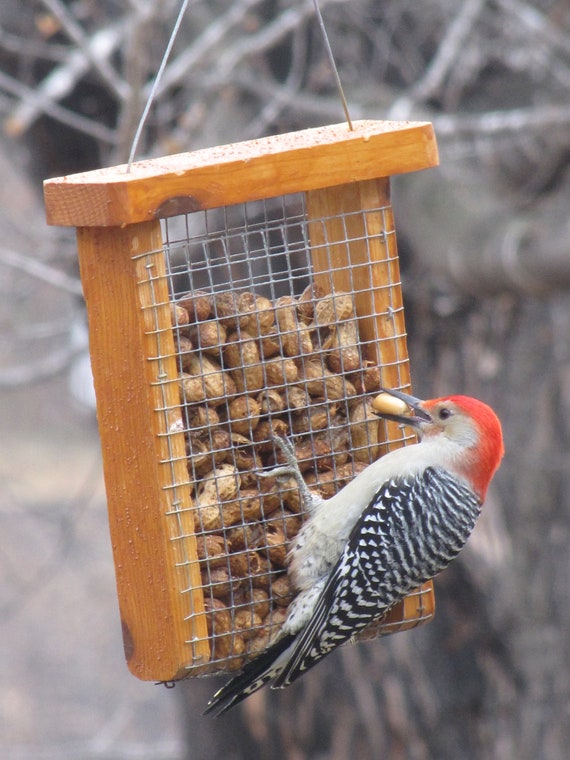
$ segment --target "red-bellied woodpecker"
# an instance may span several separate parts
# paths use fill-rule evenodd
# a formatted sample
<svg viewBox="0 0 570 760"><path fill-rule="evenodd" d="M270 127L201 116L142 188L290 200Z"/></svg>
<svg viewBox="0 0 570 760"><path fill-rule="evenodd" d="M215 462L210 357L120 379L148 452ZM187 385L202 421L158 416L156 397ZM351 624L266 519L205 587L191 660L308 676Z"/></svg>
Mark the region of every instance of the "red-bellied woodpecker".
<svg viewBox="0 0 570 760"><path fill-rule="evenodd" d="M298 594L290 606L288 615L276 642L212 696L206 711L224 712L266 684L276 688L285 687L372 622L377 621L405 595L443 570L462 548L475 525L490 482L501 461L504 450L500 422L490 406L467 396L452 396L423 401L397 391L387 391L410 407L410 416L378 411L378 415L416 428L420 442L392 451L373 463L333 497L325 500L311 493L302 477L291 446L286 439L277 440L288 464L270 471L268 476L295 475L309 516L289 551L289 573Z"/></svg>

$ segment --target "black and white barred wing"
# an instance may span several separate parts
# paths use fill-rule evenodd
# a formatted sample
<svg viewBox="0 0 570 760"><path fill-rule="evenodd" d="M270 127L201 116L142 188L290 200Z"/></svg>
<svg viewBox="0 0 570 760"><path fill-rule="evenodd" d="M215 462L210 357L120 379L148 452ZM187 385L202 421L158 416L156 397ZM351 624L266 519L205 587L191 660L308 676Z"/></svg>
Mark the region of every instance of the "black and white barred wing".
<svg viewBox="0 0 570 760"><path fill-rule="evenodd" d="M346 547L332 571L316 604L310 620L296 638L286 665L275 680L273 686L277 688L287 686L331 651L347 641L373 621L377 620L409 592L444 569L461 549L474 526L480 510L479 501L468 487L444 470L428 468L419 476L389 481L382 487L362 514L350 535Z"/></svg>

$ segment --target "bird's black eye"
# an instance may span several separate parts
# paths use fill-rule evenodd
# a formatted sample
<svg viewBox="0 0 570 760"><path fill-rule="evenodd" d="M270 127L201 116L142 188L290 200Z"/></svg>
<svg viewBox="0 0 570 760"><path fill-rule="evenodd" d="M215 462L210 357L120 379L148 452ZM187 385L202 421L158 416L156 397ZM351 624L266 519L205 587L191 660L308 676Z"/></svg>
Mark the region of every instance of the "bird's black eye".
<svg viewBox="0 0 570 760"><path fill-rule="evenodd" d="M446 407L444 407L439 411L438 416L440 420L446 420L450 417L451 417L453 413L452 410Z"/></svg>

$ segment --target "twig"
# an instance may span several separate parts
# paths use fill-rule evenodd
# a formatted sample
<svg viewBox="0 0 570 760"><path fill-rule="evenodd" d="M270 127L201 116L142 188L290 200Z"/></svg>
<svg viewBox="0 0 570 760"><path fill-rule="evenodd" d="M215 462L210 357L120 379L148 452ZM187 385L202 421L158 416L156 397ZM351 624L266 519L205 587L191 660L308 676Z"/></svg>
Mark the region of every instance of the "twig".
<svg viewBox="0 0 570 760"><path fill-rule="evenodd" d="M78 348L71 345L67 345L57 350L52 350L40 359L33 360L26 364L5 368L0 371L0 388L9 388L31 383L53 376L59 373L68 366L71 360L78 352Z"/></svg>
<svg viewBox="0 0 570 760"><path fill-rule="evenodd" d="M391 108L389 114L389 118L406 118L414 104L418 102L425 102L438 92L451 67L461 54L463 45L483 7L487 4L487 0L465 0L461 8L449 26L438 47L436 54L422 76L402 97L398 98Z"/></svg>
<svg viewBox="0 0 570 760"><path fill-rule="evenodd" d="M83 293L80 281L55 268L17 252L4 248L0 248L0 263L10 267L19 269L60 289L75 296L82 296Z"/></svg>
<svg viewBox="0 0 570 760"><path fill-rule="evenodd" d="M218 85L223 82L241 65L242 61L253 54L258 55L273 46L289 33L314 14L313 0L306 0L303 4L287 9L273 20L261 28L259 32L241 38L224 53L220 57L212 77L208 76L208 81ZM348 0L321 0L321 8L334 4L345 4Z"/></svg>
<svg viewBox="0 0 570 760"><path fill-rule="evenodd" d="M296 90L290 85L281 85L270 80L254 76L246 71L235 73L233 80L236 85L254 94L265 102L272 99L282 112L284 109L294 110L299 117L305 115L333 120L338 114L338 101L336 97L322 96L315 98L313 94ZM363 118L361 105L351 106L356 118Z"/></svg>
<svg viewBox="0 0 570 760"><path fill-rule="evenodd" d="M60 106L56 103L72 91L80 79L89 69L90 62L81 50L72 50L63 65L56 67L34 90L0 71L0 86L18 97L20 102L7 119L5 125L8 134L16 136L24 133L41 114L47 114L57 120L111 145L115 144L116 138L114 130ZM93 35L89 42L92 49L92 54L102 58L109 56L121 42L124 32L124 21L115 25L107 27Z"/></svg>
<svg viewBox="0 0 570 760"><path fill-rule="evenodd" d="M467 135L495 135L504 132L521 132L527 130L533 130L556 126L567 126L570 122L570 105L545 105L541 104L535 108L524 108L498 111L489 111L479 114L471 114L467 116L449 115L430 115L437 133L441 137L457 137Z"/></svg>
<svg viewBox="0 0 570 760"><path fill-rule="evenodd" d="M259 115L249 126L245 133L254 137L264 134L267 126L273 122L283 110L296 103L299 97L305 68L307 60L307 47L305 37L297 31L293 36L292 45L292 59L290 69L283 87L275 82L267 82L262 100L266 102ZM248 81L255 85L259 83L259 78L247 77Z"/></svg>
<svg viewBox="0 0 570 760"><path fill-rule="evenodd" d="M36 39L32 40L26 39L16 34L8 32L4 29L0 28L0 48L21 58L41 59L52 62L61 63L69 56L69 49L68 45L44 42Z"/></svg>
<svg viewBox="0 0 570 760"><path fill-rule="evenodd" d="M200 86L210 88L218 88L233 80L243 60L254 54L259 55L276 44L289 33L299 26L314 13L312 0L305 0L302 4L287 9L255 33L239 37L222 52L212 64L211 71L203 75ZM197 68L231 31L238 27L253 7L260 4L262 0L238 0L232 4L228 11L210 24L205 29L188 48L169 64L166 69L157 92L157 97L161 96L165 91L188 78L192 70ZM321 0L321 7L336 4L345 4L348 0Z"/></svg>
<svg viewBox="0 0 570 760"><path fill-rule="evenodd" d="M521 2L518 0L496 0L498 6L502 8L510 19L516 19L519 24L523 25L530 31L542 37L550 46L558 48L566 53L570 53L570 38L568 34L563 32L541 12L527 3Z"/></svg>
<svg viewBox="0 0 570 760"><path fill-rule="evenodd" d="M230 31L238 27L252 7L260 4L263 0L241 0L231 3L230 8L216 20L209 24L190 46L169 64L166 68L156 92L156 97L160 97L168 89L178 84L186 78L191 70L208 55L211 51L225 36Z"/></svg>
<svg viewBox="0 0 570 760"><path fill-rule="evenodd" d="M94 70L98 72L102 79L119 100L126 100L129 95L129 84L122 79L117 71L110 65L108 55L102 55L98 45L94 45L92 40L87 37L66 6L59 0L41 0L42 4L57 18L66 34L74 43Z"/></svg>

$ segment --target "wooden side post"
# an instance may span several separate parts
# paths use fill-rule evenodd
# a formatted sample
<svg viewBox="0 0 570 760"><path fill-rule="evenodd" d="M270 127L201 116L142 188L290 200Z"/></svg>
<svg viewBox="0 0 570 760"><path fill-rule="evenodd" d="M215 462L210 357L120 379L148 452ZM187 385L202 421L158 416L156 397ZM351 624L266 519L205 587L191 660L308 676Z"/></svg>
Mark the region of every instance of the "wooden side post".
<svg viewBox="0 0 570 760"><path fill-rule="evenodd" d="M404 312L394 220L390 202L390 180L386 177L315 190L305 193L314 280L325 292L354 292L360 334L365 344L366 357L381 366L382 382L387 388L411 387ZM435 610L433 584L430 580L418 592L403 599L381 622L390 624L400 631L434 615ZM395 423L379 420L378 425L386 428L384 452L401 445Z"/></svg>
<svg viewBox="0 0 570 760"><path fill-rule="evenodd" d="M174 356L159 222L146 222L119 228L79 228L77 232L81 273L89 318L90 347L98 410L111 532L126 658L132 673L144 680L171 680L180 676L184 665L203 658L207 661L209 652L191 509L191 499L182 433L166 435L168 425L175 421L179 399L175 379L178 373ZM149 273L146 259L132 258L142 253L155 251Z"/></svg>
<svg viewBox="0 0 570 760"><path fill-rule="evenodd" d="M383 384L387 387L410 387L410 378L400 274L393 216L390 204L390 189L388 177L313 191L306 193L309 236L315 281L327 292L334 290L355 293L356 309L361 337L365 344L366 357L381 366Z"/></svg>

